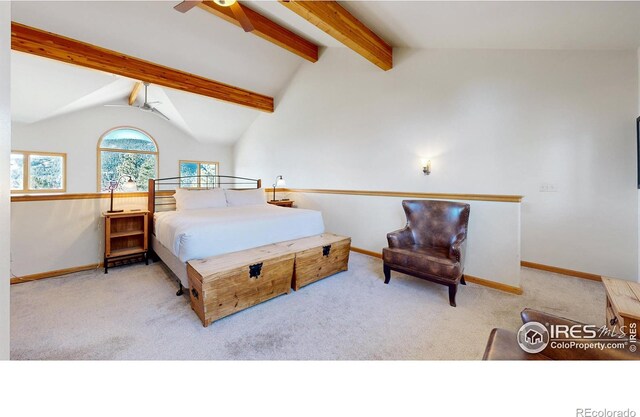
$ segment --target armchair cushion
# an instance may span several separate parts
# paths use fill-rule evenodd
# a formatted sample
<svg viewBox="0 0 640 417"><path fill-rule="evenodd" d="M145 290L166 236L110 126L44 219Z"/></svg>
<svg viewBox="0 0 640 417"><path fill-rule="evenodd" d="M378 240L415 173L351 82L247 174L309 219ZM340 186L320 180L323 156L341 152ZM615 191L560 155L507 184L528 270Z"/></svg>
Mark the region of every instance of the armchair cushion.
<svg viewBox="0 0 640 417"><path fill-rule="evenodd" d="M503 329L495 328L491 331L483 357L483 360L547 360L548 358L540 353L536 354L530 354L521 349L517 342L517 337L514 332Z"/></svg>
<svg viewBox="0 0 640 417"><path fill-rule="evenodd" d="M441 248L417 245L411 245L406 247L396 248L383 248L383 259L385 263L411 270L420 275L428 275L456 280L461 274L461 263L450 258L447 248Z"/></svg>

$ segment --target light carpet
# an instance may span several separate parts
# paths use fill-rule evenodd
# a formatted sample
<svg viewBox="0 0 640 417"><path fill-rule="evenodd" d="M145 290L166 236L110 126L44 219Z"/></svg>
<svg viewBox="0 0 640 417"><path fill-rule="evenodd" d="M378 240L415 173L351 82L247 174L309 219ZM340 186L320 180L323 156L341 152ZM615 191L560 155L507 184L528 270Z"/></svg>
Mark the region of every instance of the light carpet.
<svg viewBox="0 0 640 417"><path fill-rule="evenodd" d="M192 360L277 359L324 360L398 360L481 359L491 328L498 327L516 330L521 325L519 312L527 306L581 321L603 326L605 297L601 283L527 269L522 270L523 295L514 295L472 284L458 288L457 308L449 307L447 287L393 272L390 285L384 285L381 260L352 252L349 270L215 322L205 329L191 308L187 296L175 297L177 285L170 271L161 262L147 266L140 264L111 269L107 275L98 270L11 286L11 359L85 360L90 359L140 360L153 359Z"/></svg>

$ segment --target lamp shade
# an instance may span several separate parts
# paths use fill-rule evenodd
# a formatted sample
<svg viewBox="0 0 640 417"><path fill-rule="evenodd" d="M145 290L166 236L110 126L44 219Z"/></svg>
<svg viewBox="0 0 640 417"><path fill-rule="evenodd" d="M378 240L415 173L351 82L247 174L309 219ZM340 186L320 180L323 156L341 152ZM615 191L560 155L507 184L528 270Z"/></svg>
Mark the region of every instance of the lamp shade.
<svg viewBox="0 0 640 417"><path fill-rule="evenodd" d="M276 187L285 187L286 185L285 181L282 176L279 176L277 179L276 183Z"/></svg>
<svg viewBox="0 0 640 417"><path fill-rule="evenodd" d="M133 192L137 191L137 185L135 181L130 177L129 176L129 180L123 183L122 186L122 190L126 192Z"/></svg>

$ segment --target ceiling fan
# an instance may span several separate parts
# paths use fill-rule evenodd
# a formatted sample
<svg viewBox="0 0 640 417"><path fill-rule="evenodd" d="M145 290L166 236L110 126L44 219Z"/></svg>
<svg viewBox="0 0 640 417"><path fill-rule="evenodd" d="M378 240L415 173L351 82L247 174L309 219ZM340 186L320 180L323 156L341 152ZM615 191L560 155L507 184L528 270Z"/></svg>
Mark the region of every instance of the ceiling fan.
<svg viewBox="0 0 640 417"><path fill-rule="evenodd" d="M147 90L150 83L144 82L145 94L144 101L142 105L138 106L132 106L125 104L106 104L105 107L134 107L139 109L145 111L151 112L163 118L168 121L170 120L169 118L153 106L151 104L158 104L162 103L158 101L150 102L147 101Z"/></svg>
<svg viewBox="0 0 640 417"><path fill-rule="evenodd" d="M250 32L254 30L254 27L240 4L237 0L213 0L214 3L223 7L229 7L245 32ZM203 1L183 1L173 8L182 13L186 13Z"/></svg>

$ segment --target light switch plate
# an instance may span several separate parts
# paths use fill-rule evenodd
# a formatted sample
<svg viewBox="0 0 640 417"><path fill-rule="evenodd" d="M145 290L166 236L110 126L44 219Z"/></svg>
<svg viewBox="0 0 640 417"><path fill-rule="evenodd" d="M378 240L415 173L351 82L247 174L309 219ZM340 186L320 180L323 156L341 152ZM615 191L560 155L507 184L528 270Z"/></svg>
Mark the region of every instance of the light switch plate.
<svg viewBox="0 0 640 417"><path fill-rule="evenodd" d="M558 187L554 184L548 183L544 183L540 185L539 190L541 192L558 192Z"/></svg>

